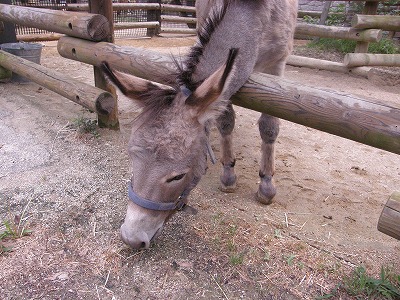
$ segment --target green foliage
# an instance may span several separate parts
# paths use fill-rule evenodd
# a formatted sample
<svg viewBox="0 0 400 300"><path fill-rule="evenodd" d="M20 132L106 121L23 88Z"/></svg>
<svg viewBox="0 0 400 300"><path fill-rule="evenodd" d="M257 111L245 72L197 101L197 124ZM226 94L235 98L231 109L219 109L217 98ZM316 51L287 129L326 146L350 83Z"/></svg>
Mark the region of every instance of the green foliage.
<svg viewBox="0 0 400 300"><path fill-rule="evenodd" d="M370 43L368 51L370 52L368 53L385 54L398 54L400 53L400 49L392 40L388 39L382 39L380 42L376 43Z"/></svg>
<svg viewBox="0 0 400 300"><path fill-rule="evenodd" d="M1 222L2 224L3 231L0 231L0 255L7 253L12 251L12 248L7 248L9 247L4 246L3 241L10 239L17 239L31 234L32 230L28 229L27 226L28 226L27 219L25 216L26 211L30 203L30 200L25 206L21 214L19 215L15 215L14 217L9 217L8 219ZM8 215L12 216L11 213Z"/></svg>
<svg viewBox="0 0 400 300"><path fill-rule="evenodd" d="M70 126L70 127L79 131L80 133L85 134L90 134L94 137L98 138L100 135L97 130L97 122L96 120L92 120L84 117L80 117L73 120L71 125Z"/></svg>
<svg viewBox="0 0 400 300"><path fill-rule="evenodd" d="M345 11L345 4L340 4L330 9L330 13L326 21L326 25L330 26L333 25L335 26L343 24L346 18Z"/></svg>
<svg viewBox="0 0 400 300"><path fill-rule="evenodd" d="M352 276L344 279L344 287L347 292L351 295L356 296L367 296L370 298L382 296L386 299L399 299L400 295L399 285L400 283L398 276L396 281L395 275L391 273L389 269L381 267L380 279L375 279L368 276L364 267L360 266L360 267L353 271Z"/></svg>
<svg viewBox="0 0 400 300"><path fill-rule="evenodd" d="M307 15L306 14L303 18L304 21L309 24L318 24L318 22L319 18L317 17L312 17Z"/></svg>
<svg viewBox="0 0 400 300"><path fill-rule="evenodd" d="M245 253L241 252L243 253L239 253L231 254L230 259L230 261L231 265L235 266L239 265L243 263Z"/></svg>
<svg viewBox="0 0 400 300"><path fill-rule="evenodd" d="M337 39L321 38L308 44L308 47L316 48L327 51L336 51L342 53L353 53L356 47L356 41ZM399 47L391 40L387 39L383 39L379 42L369 43L369 53L394 54L400 53Z"/></svg>
<svg viewBox="0 0 400 300"><path fill-rule="evenodd" d="M344 290L347 294L352 296L356 299L386 299L391 300L400 299L400 275L394 273L388 268L382 267L379 278L377 279L370 277L363 266L359 266L354 270L350 276L344 278L342 282L340 283L329 293L316 298L317 299L328 299L336 297L339 290Z"/></svg>

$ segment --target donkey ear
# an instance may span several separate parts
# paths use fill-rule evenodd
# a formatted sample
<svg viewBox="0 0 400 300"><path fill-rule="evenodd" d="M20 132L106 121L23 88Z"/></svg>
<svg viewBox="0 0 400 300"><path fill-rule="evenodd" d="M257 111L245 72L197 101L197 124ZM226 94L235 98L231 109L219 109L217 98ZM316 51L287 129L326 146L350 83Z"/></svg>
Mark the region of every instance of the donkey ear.
<svg viewBox="0 0 400 300"><path fill-rule="evenodd" d="M186 100L185 103L186 105L194 107L196 114L199 119L204 120L209 119L221 113L226 107L226 103L215 103L217 99L221 96L227 79L232 70L235 59L238 53L238 48L231 48L226 63L223 65L203 82ZM227 98L222 100L228 100Z"/></svg>
<svg viewBox="0 0 400 300"><path fill-rule="evenodd" d="M174 91L175 90L171 87L154 82L147 80L125 73L115 70L111 69L111 68L107 62L101 62L101 68L110 80L120 89L122 93L128 97L136 100L140 100L140 96L144 94L155 87L162 89Z"/></svg>

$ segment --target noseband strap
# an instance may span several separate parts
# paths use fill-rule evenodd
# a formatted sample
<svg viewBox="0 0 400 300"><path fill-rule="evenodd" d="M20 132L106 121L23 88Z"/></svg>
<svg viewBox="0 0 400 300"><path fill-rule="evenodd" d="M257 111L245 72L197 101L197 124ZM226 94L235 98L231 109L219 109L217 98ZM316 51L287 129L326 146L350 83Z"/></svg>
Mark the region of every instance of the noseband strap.
<svg viewBox="0 0 400 300"><path fill-rule="evenodd" d="M128 195L131 201L139 206L150 210L163 211L177 210L181 210L186 207L186 203L184 201L185 192L180 196L178 198L175 202L158 202L142 198L133 191L131 183L129 183L128 186Z"/></svg>

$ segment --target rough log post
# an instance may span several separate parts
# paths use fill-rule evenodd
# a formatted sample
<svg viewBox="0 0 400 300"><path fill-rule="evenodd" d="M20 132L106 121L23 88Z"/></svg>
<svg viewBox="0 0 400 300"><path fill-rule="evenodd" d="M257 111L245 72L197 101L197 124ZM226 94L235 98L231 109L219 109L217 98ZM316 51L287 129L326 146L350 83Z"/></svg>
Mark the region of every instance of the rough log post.
<svg viewBox="0 0 400 300"><path fill-rule="evenodd" d="M0 4L0 20L14 23L25 26L61 33L80 38L89 40L98 41L102 40L110 34L110 26L107 19L104 16L78 12L69 12L54 10L44 9L22 6Z"/></svg>
<svg viewBox="0 0 400 300"><path fill-rule="evenodd" d="M288 65L299 67L305 67L315 69L325 70L334 72L345 73L349 73L367 78L368 78L369 74L370 68L366 67L362 67L350 68L346 66L342 63L312 58L293 55L290 55L287 61Z"/></svg>
<svg viewBox="0 0 400 300"><path fill-rule="evenodd" d="M112 95L105 91L73 79L70 77L63 74L47 68L35 63L13 55L2 50L0 50L0 66L27 78L32 81L37 83L85 107L102 115L109 115L114 109L114 100Z"/></svg>
<svg viewBox="0 0 400 300"><path fill-rule="evenodd" d="M366 15L376 15L379 3L380 2L374 1L366 1L365 4L363 11L363 14ZM369 42L358 42L356 46L355 53L366 53L368 52Z"/></svg>
<svg viewBox="0 0 400 300"><path fill-rule="evenodd" d="M382 31L378 29L373 29L363 30L346 27L341 27L320 25L306 24L300 23L296 25L295 34L302 35L308 35L328 38L343 39L353 40L358 41L375 42L379 41L382 37Z"/></svg>
<svg viewBox="0 0 400 300"><path fill-rule="evenodd" d="M94 65L94 74L95 86L111 93L114 95L114 109L112 113L106 116L99 114L98 117L98 123L99 127L106 127L117 130L119 129L118 112L118 108L117 95L114 87L109 83L107 81L101 69ZM113 15L112 0L89 0L89 12L92 13L98 14L107 19L108 23L108 35L104 36L102 40L106 42L112 43L114 42L113 27Z"/></svg>
<svg viewBox="0 0 400 300"><path fill-rule="evenodd" d="M400 155L400 105L396 106L380 103L376 100L363 99L356 96L323 89L308 87L279 77L258 73L254 73L233 99L235 104L258 111L263 112L294 122L395 153ZM93 43L66 37L59 40L58 50L60 54L65 57L97 65L106 59L113 67L140 77L157 81L154 74L169 75L176 71L176 66L169 55L147 50L128 47L119 47L115 45L104 43Z"/></svg>
<svg viewBox="0 0 400 300"><path fill-rule="evenodd" d="M149 36L151 37L156 35L159 34L159 30L161 27L161 19L160 21L161 13L160 9L161 1L162 0L152 0L149 2L157 3L158 7L157 9L153 10L148 10L147 13L147 21L150 22L159 22L160 25L159 28L148 28L147 31L147 36Z"/></svg>
<svg viewBox="0 0 400 300"><path fill-rule="evenodd" d="M378 230L396 239L400 240L400 192L394 192L390 197L385 205L378 222L378 227L377 225Z"/></svg>
<svg viewBox="0 0 400 300"><path fill-rule="evenodd" d="M400 31L400 16L382 15L374 15L376 16L368 15L355 15L352 20L351 24L353 28L364 29L373 28L377 28L388 31Z"/></svg>
<svg viewBox="0 0 400 300"><path fill-rule="evenodd" d="M327 1L326 3L325 1L323 8L321 16L319 21L319 25L325 25L328 17L330 8L332 3L331 1Z"/></svg>
<svg viewBox="0 0 400 300"><path fill-rule="evenodd" d="M400 67L400 54L379 54L357 53L350 53L345 55L344 61L344 65L347 67L372 66L385 66Z"/></svg>
<svg viewBox="0 0 400 300"><path fill-rule="evenodd" d="M15 24L8 22L1 22L0 20L0 27L2 27L2 29L0 29L0 44L5 43L12 43L16 42ZM11 0L0 0L0 3L3 4L11 4Z"/></svg>

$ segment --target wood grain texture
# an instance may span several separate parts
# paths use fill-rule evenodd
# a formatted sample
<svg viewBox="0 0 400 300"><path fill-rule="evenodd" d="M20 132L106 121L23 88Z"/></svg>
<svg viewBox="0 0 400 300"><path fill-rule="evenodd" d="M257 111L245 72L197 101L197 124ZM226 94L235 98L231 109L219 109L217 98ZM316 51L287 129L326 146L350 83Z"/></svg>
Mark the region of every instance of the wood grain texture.
<svg viewBox="0 0 400 300"><path fill-rule="evenodd" d="M100 41L110 34L110 26L108 20L104 16L79 12L70 12L22 6L0 4L0 20L9 22L29 27L33 27L54 32L89 40Z"/></svg>
<svg viewBox="0 0 400 300"><path fill-rule="evenodd" d="M114 109L114 98L110 93L73 79L71 77L47 68L35 63L13 55L4 51L0 50L0 66L12 71L57 93L85 107L102 115L109 115Z"/></svg>
<svg viewBox="0 0 400 300"><path fill-rule="evenodd" d="M382 212L378 222L378 230L396 239L400 240L400 192L394 192L390 197L387 202Z"/></svg>

